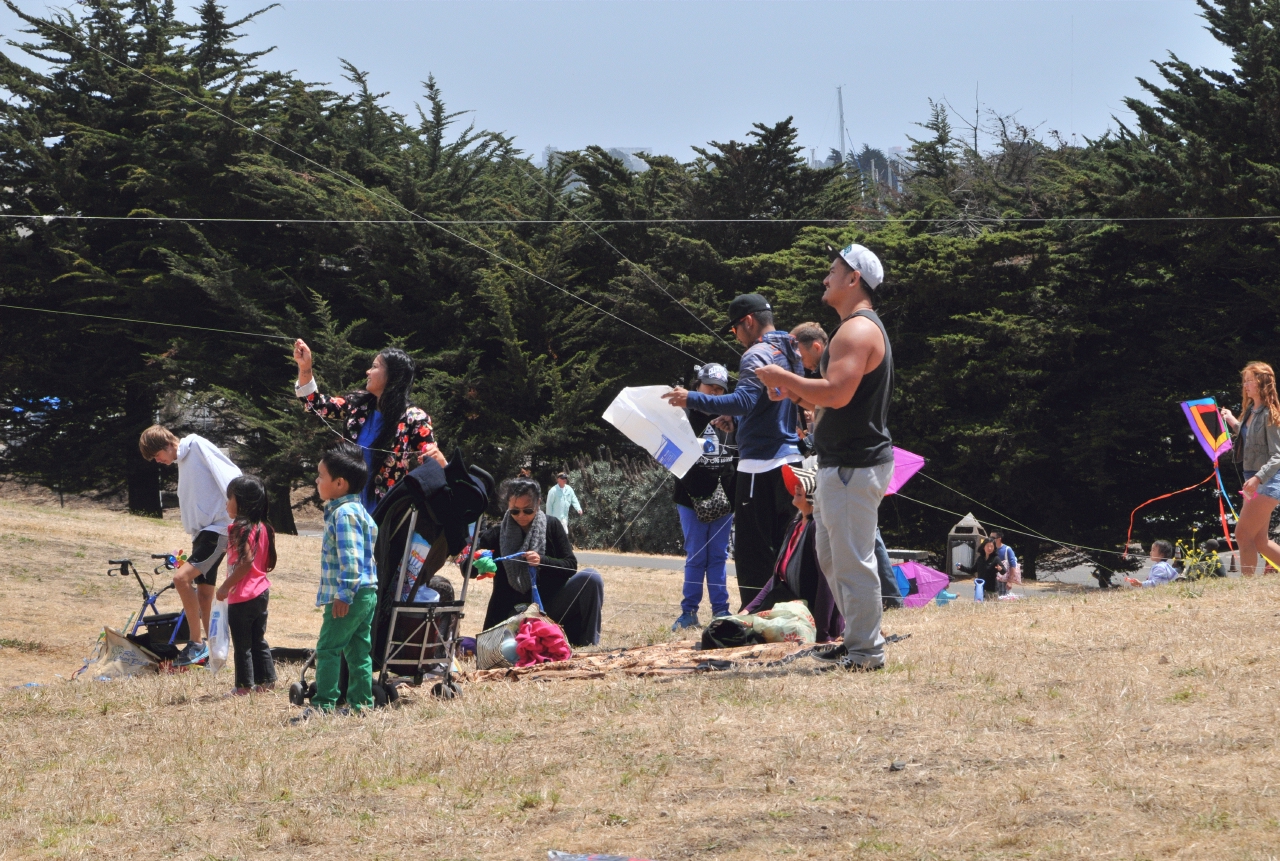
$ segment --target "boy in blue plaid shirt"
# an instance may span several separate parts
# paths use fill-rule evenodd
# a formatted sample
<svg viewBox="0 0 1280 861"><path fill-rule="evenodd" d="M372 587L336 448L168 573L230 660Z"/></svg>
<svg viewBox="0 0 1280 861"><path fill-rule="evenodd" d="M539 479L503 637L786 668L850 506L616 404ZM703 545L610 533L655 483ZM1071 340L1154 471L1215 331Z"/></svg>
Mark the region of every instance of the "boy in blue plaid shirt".
<svg viewBox="0 0 1280 861"><path fill-rule="evenodd" d="M357 712L373 706L372 684L371 625L377 602L377 572L373 554L378 528L360 500L360 491L367 481L368 471L360 446L345 441L328 450L318 465L317 489L325 505L325 526L322 545L321 578L316 604L325 608L315 654L316 691L311 704L321 712L331 712L337 704L341 661L345 657L349 670L346 704ZM304 719L315 712L309 709Z"/></svg>

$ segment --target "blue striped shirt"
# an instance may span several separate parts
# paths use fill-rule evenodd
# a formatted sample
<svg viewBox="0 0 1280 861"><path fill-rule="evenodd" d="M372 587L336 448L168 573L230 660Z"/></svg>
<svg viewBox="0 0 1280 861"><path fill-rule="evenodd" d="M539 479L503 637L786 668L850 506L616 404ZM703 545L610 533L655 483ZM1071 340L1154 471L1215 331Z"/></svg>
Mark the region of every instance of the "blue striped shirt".
<svg viewBox="0 0 1280 861"><path fill-rule="evenodd" d="M336 599L349 604L354 601L356 592L361 588L376 587L378 582L374 557L374 548L378 531L376 523L361 502L359 494L352 493L327 502L324 509L325 525L322 543L321 580L316 602L317 607L329 604Z"/></svg>

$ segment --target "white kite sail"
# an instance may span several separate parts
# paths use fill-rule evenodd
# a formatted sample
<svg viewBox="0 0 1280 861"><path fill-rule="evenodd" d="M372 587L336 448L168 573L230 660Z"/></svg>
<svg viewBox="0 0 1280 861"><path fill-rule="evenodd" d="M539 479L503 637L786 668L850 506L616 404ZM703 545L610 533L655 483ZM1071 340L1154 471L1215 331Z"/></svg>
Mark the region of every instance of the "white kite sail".
<svg viewBox="0 0 1280 861"><path fill-rule="evenodd" d="M660 396L671 391L669 386L625 387L604 412L602 417L634 442L646 450L662 465L681 479L702 455L702 442L694 432L683 409L674 408Z"/></svg>

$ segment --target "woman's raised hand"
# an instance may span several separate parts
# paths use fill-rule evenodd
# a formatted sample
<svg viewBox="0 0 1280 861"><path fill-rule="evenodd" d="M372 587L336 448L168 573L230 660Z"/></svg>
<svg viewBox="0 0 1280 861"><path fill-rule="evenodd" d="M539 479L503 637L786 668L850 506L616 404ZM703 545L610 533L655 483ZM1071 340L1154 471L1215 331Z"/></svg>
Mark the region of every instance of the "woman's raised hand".
<svg viewBox="0 0 1280 861"><path fill-rule="evenodd" d="M1220 409L1222 419L1227 426L1234 430L1238 429L1240 423L1230 410L1225 408Z"/></svg>
<svg viewBox="0 0 1280 861"><path fill-rule="evenodd" d="M300 338L295 341L293 352L293 357L301 372L310 372L312 369L313 360L311 348Z"/></svg>
<svg viewBox="0 0 1280 861"><path fill-rule="evenodd" d="M312 371L313 363L312 351L303 339L299 338L294 342L293 357L298 366L298 386L304 386L311 382L313 375Z"/></svg>
<svg viewBox="0 0 1280 861"><path fill-rule="evenodd" d="M540 565L541 557L536 551L527 551L525 554L525 563L533 567L537 567Z"/></svg>

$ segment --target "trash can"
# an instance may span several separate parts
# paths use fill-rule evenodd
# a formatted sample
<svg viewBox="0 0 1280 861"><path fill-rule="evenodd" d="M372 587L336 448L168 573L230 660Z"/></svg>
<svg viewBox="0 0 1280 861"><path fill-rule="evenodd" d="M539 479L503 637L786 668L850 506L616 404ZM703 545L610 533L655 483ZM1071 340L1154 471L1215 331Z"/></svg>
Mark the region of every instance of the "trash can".
<svg viewBox="0 0 1280 861"><path fill-rule="evenodd" d="M981 544L988 536L986 530L970 512L950 530L947 541L946 558L946 573L952 578L967 576L958 570L958 565L971 566Z"/></svg>

